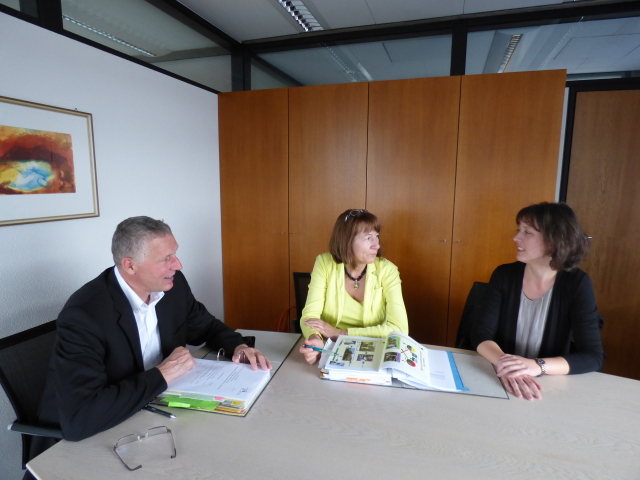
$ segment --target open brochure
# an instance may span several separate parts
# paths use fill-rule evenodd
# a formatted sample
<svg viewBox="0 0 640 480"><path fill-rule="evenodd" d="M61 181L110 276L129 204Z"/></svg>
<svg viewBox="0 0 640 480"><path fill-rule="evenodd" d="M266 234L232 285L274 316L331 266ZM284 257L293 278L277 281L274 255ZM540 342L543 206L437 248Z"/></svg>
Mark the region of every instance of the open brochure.
<svg viewBox="0 0 640 480"><path fill-rule="evenodd" d="M392 332L384 338L376 338L342 335L338 337L335 343L328 339L324 349L334 353L322 353L319 366L322 370L321 377L325 379L382 385L391 385L393 377L414 387L452 391L466 391L459 374L452 353L448 351L428 349L401 332Z"/></svg>
<svg viewBox="0 0 640 480"><path fill-rule="evenodd" d="M158 396L154 403L171 407L179 407L239 416L244 416L258 396L269 382L270 370L263 370L253 371L250 365L242 363L238 364L232 362L201 359L195 359L196 364L190 371L178 378L168 383L168 389Z"/></svg>

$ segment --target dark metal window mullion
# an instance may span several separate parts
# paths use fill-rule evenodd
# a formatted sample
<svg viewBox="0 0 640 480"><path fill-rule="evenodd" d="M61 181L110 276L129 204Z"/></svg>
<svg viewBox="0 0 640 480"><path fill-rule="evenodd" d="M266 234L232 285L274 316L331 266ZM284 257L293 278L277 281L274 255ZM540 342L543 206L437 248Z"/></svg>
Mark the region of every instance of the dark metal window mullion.
<svg viewBox="0 0 640 480"><path fill-rule="evenodd" d="M63 29L62 9L61 0L20 0L21 11L34 16L38 19L38 23L43 27L47 29L58 33L62 33Z"/></svg>
<svg viewBox="0 0 640 480"><path fill-rule="evenodd" d="M464 75L466 70L467 41L468 29L466 25L457 25L452 30L452 42L451 53L450 74L451 76Z"/></svg>

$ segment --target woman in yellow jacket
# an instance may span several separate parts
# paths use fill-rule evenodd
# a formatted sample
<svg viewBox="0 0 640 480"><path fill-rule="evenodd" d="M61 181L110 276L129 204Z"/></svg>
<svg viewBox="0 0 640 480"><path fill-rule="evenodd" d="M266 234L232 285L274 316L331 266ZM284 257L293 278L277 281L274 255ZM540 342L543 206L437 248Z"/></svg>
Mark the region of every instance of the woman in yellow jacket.
<svg viewBox="0 0 640 480"><path fill-rule="evenodd" d="M408 334L408 321L401 290L401 283L397 267L383 257L379 239L380 225L376 216L365 210L347 210L340 215L336 221L329 245L329 252L318 256L312 272L307 301L301 317L301 329L306 339L304 344L321 348L327 338L335 339L340 335L351 335L375 337L383 337L394 330ZM319 352L303 346L299 349L308 363L313 364L319 359Z"/></svg>

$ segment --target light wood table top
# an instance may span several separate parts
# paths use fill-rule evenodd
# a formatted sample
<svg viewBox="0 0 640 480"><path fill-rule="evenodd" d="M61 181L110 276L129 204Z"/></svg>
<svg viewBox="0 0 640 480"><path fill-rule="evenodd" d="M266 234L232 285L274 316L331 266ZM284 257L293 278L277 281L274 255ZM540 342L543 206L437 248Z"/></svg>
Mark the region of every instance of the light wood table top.
<svg viewBox="0 0 640 480"><path fill-rule="evenodd" d="M53 480L134 478L138 480L251 479L310 479L344 477L366 478L511 479L640 479L640 382L599 373L571 376L547 376L540 379L544 397L542 401L528 402L511 396L509 400L436 392L410 390L319 380L317 367L306 364L296 346L247 415L243 418L170 408L179 418L167 419L143 410L118 426L77 443L62 441L29 463L29 467L40 480ZM160 460L129 473L113 453L112 447L118 439L130 433L144 433L147 428L165 424L173 430L178 458Z"/></svg>

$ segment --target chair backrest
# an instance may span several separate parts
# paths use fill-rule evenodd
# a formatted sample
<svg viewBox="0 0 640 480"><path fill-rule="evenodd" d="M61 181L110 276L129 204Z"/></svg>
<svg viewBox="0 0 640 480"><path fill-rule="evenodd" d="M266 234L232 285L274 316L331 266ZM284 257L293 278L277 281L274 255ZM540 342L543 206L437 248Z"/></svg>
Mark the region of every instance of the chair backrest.
<svg viewBox="0 0 640 480"><path fill-rule="evenodd" d="M44 391L50 359L56 338L56 321L51 321L44 324L2 339L0 339L0 383L5 391L14 409L18 422L36 425L40 401ZM28 453L30 439L23 435L23 456Z"/></svg>
<svg viewBox="0 0 640 480"><path fill-rule="evenodd" d="M476 316L480 314L486 292L488 287L488 283L478 282L474 282L467 298L458 329L456 340L455 348L469 349L473 349L470 336Z"/></svg>
<svg viewBox="0 0 640 480"><path fill-rule="evenodd" d="M302 315L302 311L306 303L308 292L308 287L311 280L311 273L303 272L293 272L294 292L295 292L296 310L297 313L295 322L292 322L292 332L301 333L299 323Z"/></svg>

